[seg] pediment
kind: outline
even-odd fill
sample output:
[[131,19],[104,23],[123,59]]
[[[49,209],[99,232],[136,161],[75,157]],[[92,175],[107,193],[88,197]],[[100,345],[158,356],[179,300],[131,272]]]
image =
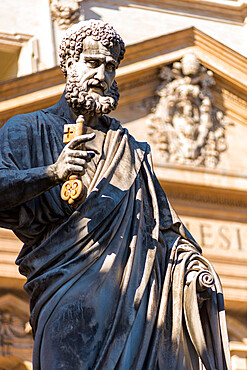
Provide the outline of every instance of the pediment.
[[171,64],[175,61],[179,61],[186,53],[194,53],[197,57],[202,65],[213,72],[216,83],[214,91],[214,97],[215,103],[219,109],[223,110],[229,117],[240,123],[246,124],[247,120],[247,59],[194,27],[161,36],[133,45],[127,46],[126,56],[121,67],[118,71],[117,78],[121,94],[121,107],[124,105],[137,102],[154,94],[159,80],[159,73],[162,66]]

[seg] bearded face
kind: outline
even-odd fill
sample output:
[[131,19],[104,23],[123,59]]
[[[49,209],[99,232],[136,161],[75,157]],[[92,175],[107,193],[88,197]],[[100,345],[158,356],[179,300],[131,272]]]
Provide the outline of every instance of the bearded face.
[[68,59],[66,72],[67,70],[66,98],[68,103],[76,114],[83,114],[89,116],[107,114],[112,110],[116,109],[119,97],[117,85],[115,79],[115,75],[119,57],[120,47],[117,43],[111,48],[106,47],[99,41],[94,40],[90,35],[83,40],[83,51],[81,52],[79,60]]
[[115,79],[109,89],[104,81],[100,81],[96,78],[92,78],[85,80],[82,85],[79,77],[75,70],[70,74],[69,73],[66,85],[66,93],[65,97],[69,105],[73,110],[76,114],[99,115],[108,114],[117,107],[119,96],[117,84]]

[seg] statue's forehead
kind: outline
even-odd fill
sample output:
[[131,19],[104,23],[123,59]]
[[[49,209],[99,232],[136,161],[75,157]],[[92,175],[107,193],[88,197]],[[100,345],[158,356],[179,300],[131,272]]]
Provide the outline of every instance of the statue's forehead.
[[112,58],[117,61],[119,57],[120,51],[120,46],[119,44],[115,44],[113,48],[108,48],[106,47],[99,41],[94,40],[90,35],[83,40],[83,54],[86,55],[101,55],[114,57]]

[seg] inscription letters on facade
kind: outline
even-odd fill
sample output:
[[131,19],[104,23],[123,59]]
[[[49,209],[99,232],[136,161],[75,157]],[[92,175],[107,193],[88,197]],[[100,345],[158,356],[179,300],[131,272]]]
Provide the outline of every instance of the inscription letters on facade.
[[205,219],[199,219],[191,217],[183,217],[183,220],[186,226],[193,235],[199,244],[204,248],[208,250],[211,249],[219,251],[221,253],[228,250],[234,252],[243,251],[247,251],[247,247],[246,243],[247,237],[247,225],[238,223]]

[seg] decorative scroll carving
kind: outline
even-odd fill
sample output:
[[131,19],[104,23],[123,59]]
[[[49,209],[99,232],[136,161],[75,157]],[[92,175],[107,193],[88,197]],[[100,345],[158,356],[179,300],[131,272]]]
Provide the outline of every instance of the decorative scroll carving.
[[69,27],[70,25],[79,21],[80,13],[80,5],[82,1],[83,0],[50,0],[50,8],[52,17],[54,21],[56,21],[60,28],[65,29]]
[[173,63],[172,67],[163,67],[161,71],[160,76],[163,81],[158,88],[156,92],[159,97],[159,101],[154,110],[154,113],[148,121],[150,131],[149,134],[152,142],[157,145],[159,152],[167,161],[185,165],[199,165],[213,168],[217,166],[220,158],[220,153],[226,150],[227,146],[225,136],[225,131],[226,121],[223,113],[213,106],[213,99],[211,91],[211,87],[215,84],[212,71],[208,70],[200,64],[198,58],[193,54],[186,54],[180,62]]

